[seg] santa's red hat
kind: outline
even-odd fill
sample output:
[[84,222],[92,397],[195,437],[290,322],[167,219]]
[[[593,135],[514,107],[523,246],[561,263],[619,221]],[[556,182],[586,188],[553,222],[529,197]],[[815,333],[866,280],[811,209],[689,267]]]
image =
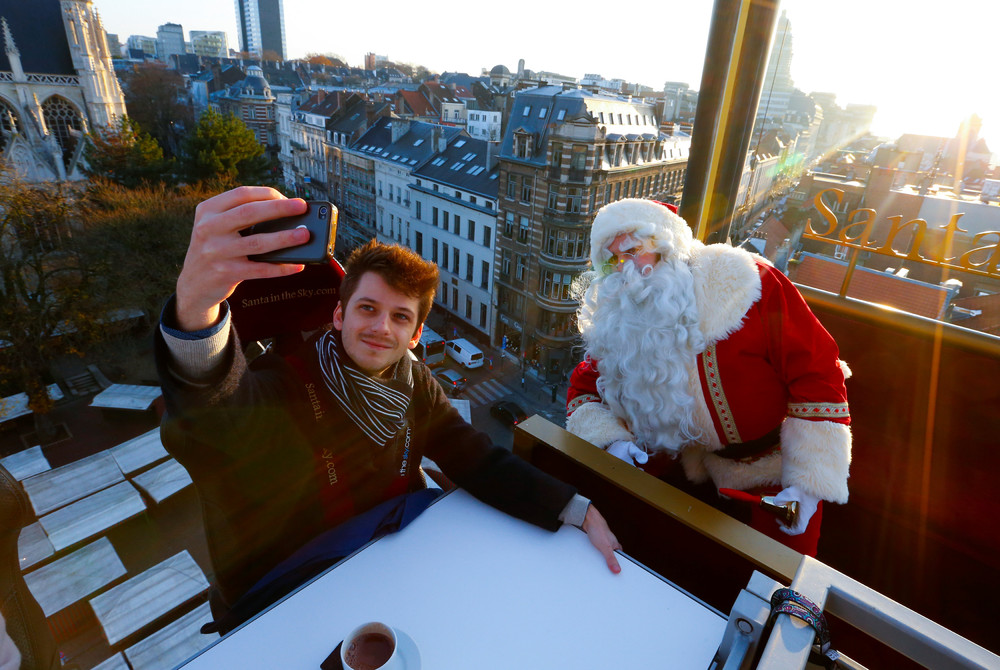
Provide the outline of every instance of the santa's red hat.
[[591,228],[591,249],[590,260],[595,269],[600,269],[610,256],[607,246],[621,233],[633,233],[639,238],[652,240],[655,251],[665,258],[675,256],[687,260],[694,241],[690,227],[676,212],[676,208],[657,201],[630,198],[617,201],[601,208],[596,215]]

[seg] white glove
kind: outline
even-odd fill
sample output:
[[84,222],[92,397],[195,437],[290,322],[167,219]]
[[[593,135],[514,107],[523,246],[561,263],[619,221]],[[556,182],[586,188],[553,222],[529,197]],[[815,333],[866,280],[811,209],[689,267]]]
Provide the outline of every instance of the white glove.
[[639,447],[630,441],[622,440],[618,440],[609,445],[606,450],[610,454],[631,465],[640,465],[645,464],[648,460],[648,455]]
[[790,527],[783,524],[780,520],[776,520],[781,531],[792,536],[801,534],[805,531],[811,518],[817,510],[819,499],[800,490],[795,485],[786,488],[773,497],[776,504],[780,504],[794,501],[798,501],[798,513],[795,525]]

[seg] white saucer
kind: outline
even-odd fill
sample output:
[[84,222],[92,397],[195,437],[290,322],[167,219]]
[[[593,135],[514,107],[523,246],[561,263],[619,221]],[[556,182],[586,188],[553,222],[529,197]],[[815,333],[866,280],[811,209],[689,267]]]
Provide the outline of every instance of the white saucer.
[[397,628],[393,628],[397,639],[397,651],[402,659],[405,670],[420,670],[421,666],[420,654],[417,645],[407,633]]

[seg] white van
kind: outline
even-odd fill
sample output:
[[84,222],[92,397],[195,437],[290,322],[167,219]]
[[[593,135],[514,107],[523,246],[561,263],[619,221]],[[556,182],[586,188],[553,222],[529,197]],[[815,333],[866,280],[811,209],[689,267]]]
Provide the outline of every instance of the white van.
[[467,369],[477,368],[482,366],[484,362],[484,356],[482,351],[472,343],[465,339],[457,339],[446,342],[446,354]]

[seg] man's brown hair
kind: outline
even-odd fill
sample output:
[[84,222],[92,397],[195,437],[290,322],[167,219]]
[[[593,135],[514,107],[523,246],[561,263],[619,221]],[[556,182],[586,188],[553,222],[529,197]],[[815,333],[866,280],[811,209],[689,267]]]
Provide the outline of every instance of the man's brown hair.
[[417,327],[424,322],[430,310],[439,280],[439,271],[436,265],[426,260],[408,248],[395,244],[391,245],[372,240],[363,246],[353,251],[346,262],[345,276],[341,283],[340,292],[340,301],[345,308],[356,289],[361,277],[367,272],[373,272],[383,279],[391,288],[410,297],[419,298],[419,309]]

